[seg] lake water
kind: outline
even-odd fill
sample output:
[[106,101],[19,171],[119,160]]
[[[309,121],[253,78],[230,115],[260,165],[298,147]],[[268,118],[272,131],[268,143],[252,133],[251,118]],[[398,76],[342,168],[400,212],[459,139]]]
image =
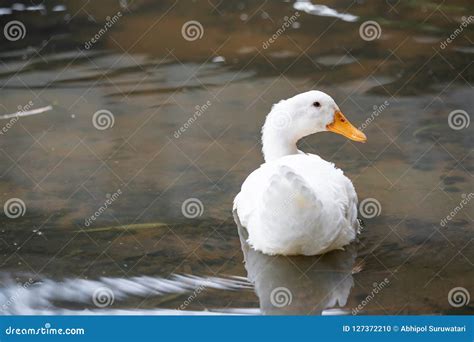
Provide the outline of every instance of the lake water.
[[[473,209],[474,175],[472,110],[473,106],[473,1],[344,1],[237,1],[78,1],[18,2],[0,1],[2,32],[0,59],[1,110],[0,189],[3,210],[0,220],[0,302],[3,314],[65,313],[208,314],[473,314],[474,305],[464,298],[474,295]],[[299,148],[333,162],[352,179],[360,199],[368,203],[359,242],[343,250],[316,257],[269,257],[253,251],[245,244],[245,231],[239,230],[232,215],[232,202],[246,176],[262,163],[260,128],[273,103],[311,89],[319,89],[331,95],[352,123],[362,127],[368,138],[367,144],[358,144],[325,132],[300,140]],[[17,34],[4,28],[16,20]],[[20,119],[8,115],[20,111]]]

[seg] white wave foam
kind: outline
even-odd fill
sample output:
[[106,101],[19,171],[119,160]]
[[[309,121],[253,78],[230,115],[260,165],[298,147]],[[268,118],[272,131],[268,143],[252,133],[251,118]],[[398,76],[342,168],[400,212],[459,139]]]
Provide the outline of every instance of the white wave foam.
[[[228,309],[224,311],[213,310],[201,312],[188,310],[184,311],[169,309],[116,309],[111,307],[101,308],[94,308],[93,299],[94,293],[97,289],[106,288],[110,290],[116,303],[132,297],[146,298],[150,297],[176,293],[176,294],[187,293],[203,287],[208,289],[231,290],[251,289],[252,285],[244,278],[238,277],[221,278],[217,277],[201,277],[190,275],[175,275],[169,279],[145,276],[126,278],[118,278],[104,277],[97,280],[77,279],[66,279],[62,281],[56,281],[49,279],[21,284],[14,283],[10,276],[4,276],[1,283],[6,284],[0,290],[0,314],[9,315],[48,315],[63,314],[72,315],[95,314],[118,315],[136,315],[140,314],[153,315],[208,314],[224,313],[233,314],[247,314],[247,310],[254,315],[254,309]],[[74,310],[57,307],[57,302],[66,302],[72,304],[90,306],[91,309]]]

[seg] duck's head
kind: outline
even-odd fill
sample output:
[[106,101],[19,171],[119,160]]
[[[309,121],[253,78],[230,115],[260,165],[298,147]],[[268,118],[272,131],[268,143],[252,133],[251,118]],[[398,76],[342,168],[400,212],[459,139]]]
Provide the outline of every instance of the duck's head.
[[344,115],[333,99],[328,95],[320,91],[312,90],[295,96],[286,100],[282,100],[273,106],[271,111],[268,115],[264,126],[262,130],[265,158],[270,155],[277,157],[287,154],[292,154],[296,149],[296,142],[300,139],[304,137],[315,133],[328,131],[340,134],[351,140],[364,143],[367,139],[364,133],[352,125]]

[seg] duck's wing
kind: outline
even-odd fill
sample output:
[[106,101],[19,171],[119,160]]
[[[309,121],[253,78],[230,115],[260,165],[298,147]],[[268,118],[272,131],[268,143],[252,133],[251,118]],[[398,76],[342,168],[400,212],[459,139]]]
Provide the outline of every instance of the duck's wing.
[[[342,170],[338,168],[332,163],[323,160],[318,156],[308,155],[322,160],[321,165],[323,176],[326,188],[333,190],[324,192],[328,195],[322,199],[329,200],[331,205],[327,205],[327,209],[331,208],[334,225],[339,226],[339,234],[328,250],[339,249],[354,240],[360,229],[359,222],[357,218],[358,197],[352,182],[349,178],[345,176]],[[329,196],[330,191],[333,194]]]
[[281,163],[269,163],[263,164],[256,170],[249,175],[242,185],[240,193],[235,197],[233,209],[237,212],[240,221],[243,226],[247,227],[251,216],[257,211],[268,219],[276,219],[275,215],[283,211],[287,211],[291,209],[293,205],[298,212],[293,212],[294,217],[301,215],[308,205],[314,208],[322,205],[316,196],[310,185],[291,167],[291,163],[279,162]]

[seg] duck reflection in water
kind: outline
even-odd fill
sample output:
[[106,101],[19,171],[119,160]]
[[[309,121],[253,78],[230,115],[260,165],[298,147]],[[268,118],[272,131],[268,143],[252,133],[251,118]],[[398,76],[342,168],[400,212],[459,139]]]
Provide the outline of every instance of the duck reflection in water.
[[349,294],[354,284],[353,275],[356,271],[354,266],[356,257],[355,245],[346,246],[345,250],[334,251],[324,255],[310,256],[272,256],[266,255],[251,248],[247,242],[247,231],[240,224],[238,218],[234,215],[237,225],[246,268],[249,281],[253,283],[255,292],[259,299],[262,314],[271,315],[304,315],[349,314],[348,310],[341,309],[346,305]]

